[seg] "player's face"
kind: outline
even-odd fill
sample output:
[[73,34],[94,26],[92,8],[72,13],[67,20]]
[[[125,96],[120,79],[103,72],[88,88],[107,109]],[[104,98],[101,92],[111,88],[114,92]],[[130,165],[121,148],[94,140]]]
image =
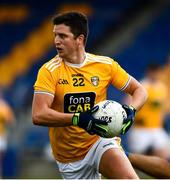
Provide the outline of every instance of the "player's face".
[[148,74],[149,79],[154,82],[155,81],[159,80],[160,76],[160,71],[158,70],[154,70],[156,71],[150,71]]
[[60,57],[65,59],[66,60],[72,56],[74,56],[74,54],[77,50],[78,48],[78,44],[77,37],[76,39],[70,30],[70,27],[63,24],[59,24],[61,25],[54,25],[53,31],[55,36],[54,41],[57,51]]

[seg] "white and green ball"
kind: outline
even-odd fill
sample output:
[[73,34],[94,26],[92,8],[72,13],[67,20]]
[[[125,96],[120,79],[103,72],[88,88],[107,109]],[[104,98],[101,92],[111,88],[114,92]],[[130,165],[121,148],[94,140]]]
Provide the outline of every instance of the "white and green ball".
[[121,104],[115,101],[111,100],[105,100],[103,101],[98,103],[99,109],[94,115],[94,116],[96,119],[107,120],[108,124],[106,128],[108,129],[107,137],[110,138],[120,135],[123,123],[123,120],[128,117],[127,116],[126,112],[123,108]]

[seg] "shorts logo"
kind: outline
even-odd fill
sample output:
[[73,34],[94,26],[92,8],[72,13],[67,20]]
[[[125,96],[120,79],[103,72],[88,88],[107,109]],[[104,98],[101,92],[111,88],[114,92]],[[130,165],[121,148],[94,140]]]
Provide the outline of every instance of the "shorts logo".
[[98,86],[99,82],[99,77],[98,76],[95,76],[91,77],[91,82],[93,86]]
[[83,93],[73,93],[65,94],[64,99],[64,112],[67,113],[83,112],[91,109],[94,105],[96,94],[93,92],[85,92]]

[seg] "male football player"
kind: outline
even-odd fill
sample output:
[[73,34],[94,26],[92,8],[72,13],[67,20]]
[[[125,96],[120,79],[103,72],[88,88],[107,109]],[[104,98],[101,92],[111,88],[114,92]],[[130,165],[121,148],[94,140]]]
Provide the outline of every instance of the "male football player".
[[136,119],[134,125],[129,134],[129,141],[130,149],[132,152],[145,154],[145,153],[149,153],[153,155],[161,157],[166,159],[169,158],[168,146],[169,142],[169,138],[167,134],[163,128],[163,123],[165,115],[165,108],[167,96],[168,91],[167,91],[166,87],[160,79],[160,66],[155,63],[153,64],[148,65],[145,78],[141,81],[142,84],[146,89],[148,93],[148,98],[145,104],[137,114]]
[[3,99],[1,92],[0,93],[0,178],[2,178],[3,166],[3,162],[5,151],[6,153],[8,143],[7,142],[7,129],[8,125],[12,125],[14,123],[15,119],[14,114],[11,108],[7,102]]
[[46,63],[40,68],[37,79],[34,86],[34,96],[32,108],[32,113],[33,123],[37,125],[49,126],[49,135],[53,153],[62,176],[65,179],[99,179],[101,174],[107,178],[131,178],[136,179],[138,178],[128,159],[119,146],[119,140],[117,137],[109,139],[103,138],[107,132],[107,121],[103,121],[99,119],[94,119],[93,114],[98,110],[98,106],[92,107],[97,103],[106,99],[107,89],[110,83],[118,89],[131,95],[133,99],[131,105],[123,105],[128,115],[124,122],[122,130],[122,134],[126,133],[134,121],[135,111],[139,109],[144,103],[147,97],[146,91],[141,84],[120,67],[118,63],[109,57],[95,55],[86,52],[85,49],[88,33],[88,21],[86,16],[78,12],[69,12],[61,14],[55,15],[53,19],[53,25],[54,41],[58,54],[52,59]]

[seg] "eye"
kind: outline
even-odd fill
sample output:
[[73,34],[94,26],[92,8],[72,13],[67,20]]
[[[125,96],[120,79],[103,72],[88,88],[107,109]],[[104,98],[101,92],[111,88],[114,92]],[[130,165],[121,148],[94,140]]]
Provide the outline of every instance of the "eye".
[[60,38],[65,39],[67,36],[64,34],[59,34]]

